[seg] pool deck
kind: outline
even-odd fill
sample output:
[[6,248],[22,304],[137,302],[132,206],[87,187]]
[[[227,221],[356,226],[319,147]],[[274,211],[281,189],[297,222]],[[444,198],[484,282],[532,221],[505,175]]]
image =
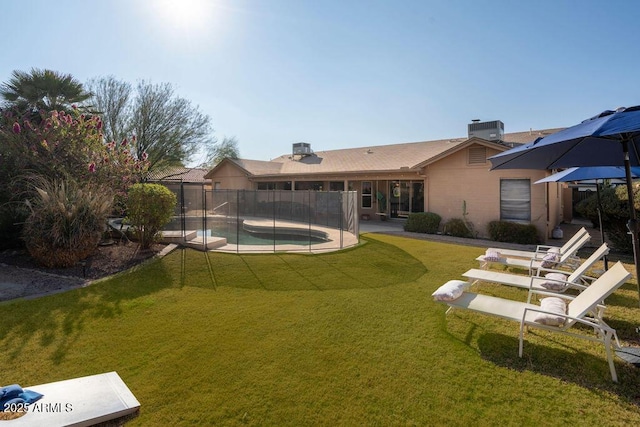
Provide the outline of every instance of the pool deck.
[[227,239],[225,238],[208,236],[205,243],[204,236],[198,236],[198,230],[185,230],[184,235],[181,230],[176,230],[174,231],[163,231],[161,242],[166,243],[181,244],[185,246],[201,250],[204,250],[205,244],[207,249],[210,250],[223,246],[227,244]]

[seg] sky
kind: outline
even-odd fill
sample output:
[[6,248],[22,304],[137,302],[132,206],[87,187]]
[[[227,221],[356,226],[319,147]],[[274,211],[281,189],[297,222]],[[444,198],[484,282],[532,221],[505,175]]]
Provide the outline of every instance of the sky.
[[[505,133],[570,126],[607,109],[640,104],[640,3],[636,1],[546,0],[521,1],[501,0],[24,0],[16,1],[0,0],[0,82],[8,81],[13,70],[49,69],[70,74],[82,82],[109,75],[128,82],[170,83],[178,96],[185,98],[210,118],[217,138],[236,136],[241,158],[266,160],[291,152],[293,142],[308,142],[314,151],[463,137],[467,136],[467,125],[472,119],[504,121]],[[190,160],[191,167],[205,160],[201,152]]]

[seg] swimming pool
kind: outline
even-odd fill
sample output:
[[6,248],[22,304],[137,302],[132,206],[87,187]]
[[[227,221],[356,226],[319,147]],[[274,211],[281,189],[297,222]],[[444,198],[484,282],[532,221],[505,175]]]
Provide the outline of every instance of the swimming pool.
[[236,245],[298,245],[303,246],[324,243],[330,240],[308,235],[307,236],[294,234],[289,234],[278,232],[274,233],[272,229],[270,232],[250,232],[241,227],[202,230],[198,230],[198,237],[221,237],[227,239],[227,244]]
[[[194,233],[201,241],[206,237],[226,239],[227,245],[270,246],[290,245],[299,246],[315,245],[332,241],[327,232],[305,224],[289,222],[274,222],[270,220],[253,218],[249,219],[231,219],[227,217],[209,217],[203,222],[200,218],[184,218],[184,227],[188,234]],[[181,229],[181,218],[177,218],[164,229],[177,231]]]

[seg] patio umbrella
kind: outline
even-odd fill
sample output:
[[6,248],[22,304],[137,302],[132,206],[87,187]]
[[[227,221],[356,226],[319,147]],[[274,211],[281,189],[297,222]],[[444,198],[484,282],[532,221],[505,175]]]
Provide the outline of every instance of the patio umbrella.
[[[640,106],[621,108],[614,111],[608,110],[578,124],[528,144],[526,148],[519,147],[491,157],[492,169],[542,169],[546,170],[584,166],[624,166],[628,194],[630,219],[627,225],[632,235],[636,273],[637,278],[640,271],[640,243],[638,239],[639,230],[637,217],[633,202],[631,166],[640,166]],[[640,279],[638,289],[640,297]]]
[[[594,166],[590,167],[573,167],[546,177],[535,182],[534,184],[554,182],[568,182],[592,180],[596,180],[596,192],[597,198],[599,226],[601,232],[602,242],[605,242],[605,235],[602,223],[602,217],[601,213],[602,209],[600,198],[599,184],[597,181],[600,179],[624,179],[626,175],[625,167],[613,166]],[[631,170],[633,179],[640,177],[640,167],[632,167]],[[608,271],[608,261],[606,255],[604,258],[604,268]]]

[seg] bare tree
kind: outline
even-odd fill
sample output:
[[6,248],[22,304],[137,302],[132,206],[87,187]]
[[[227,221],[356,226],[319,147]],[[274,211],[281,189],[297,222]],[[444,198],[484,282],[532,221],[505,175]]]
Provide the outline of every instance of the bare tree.
[[[144,81],[138,82],[132,97],[131,86],[112,77],[107,77],[92,81],[92,87],[96,89],[94,100],[96,105],[109,129],[105,131],[105,135],[120,143],[129,144],[136,157],[148,160],[149,170],[156,170],[173,166],[184,165],[199,148],[215,143],[210,117],[201,112],[187,100],[176,95],[172,85],[168,83],[154,84]],[[128,141],[123,139],[126,134],[135,134],[135,139]]]
[[119,142],[131,134],[131,101],[131,94],[132,88],[130,84],[126,82],[118,80],[113,76],[109,76],[102,78],[90,80],[87,85],[93,94],[93,103],[92,107],[96,112],[102,116],[103,126],[103,133],[107,142],[114,141]]
[[212,168],[225,158],[238,159],[240,154],[238,146],[238,142],[235,136],[229,138],[225,136],[221,142],[216,144],[207,145],[207,160],[200,167]]

